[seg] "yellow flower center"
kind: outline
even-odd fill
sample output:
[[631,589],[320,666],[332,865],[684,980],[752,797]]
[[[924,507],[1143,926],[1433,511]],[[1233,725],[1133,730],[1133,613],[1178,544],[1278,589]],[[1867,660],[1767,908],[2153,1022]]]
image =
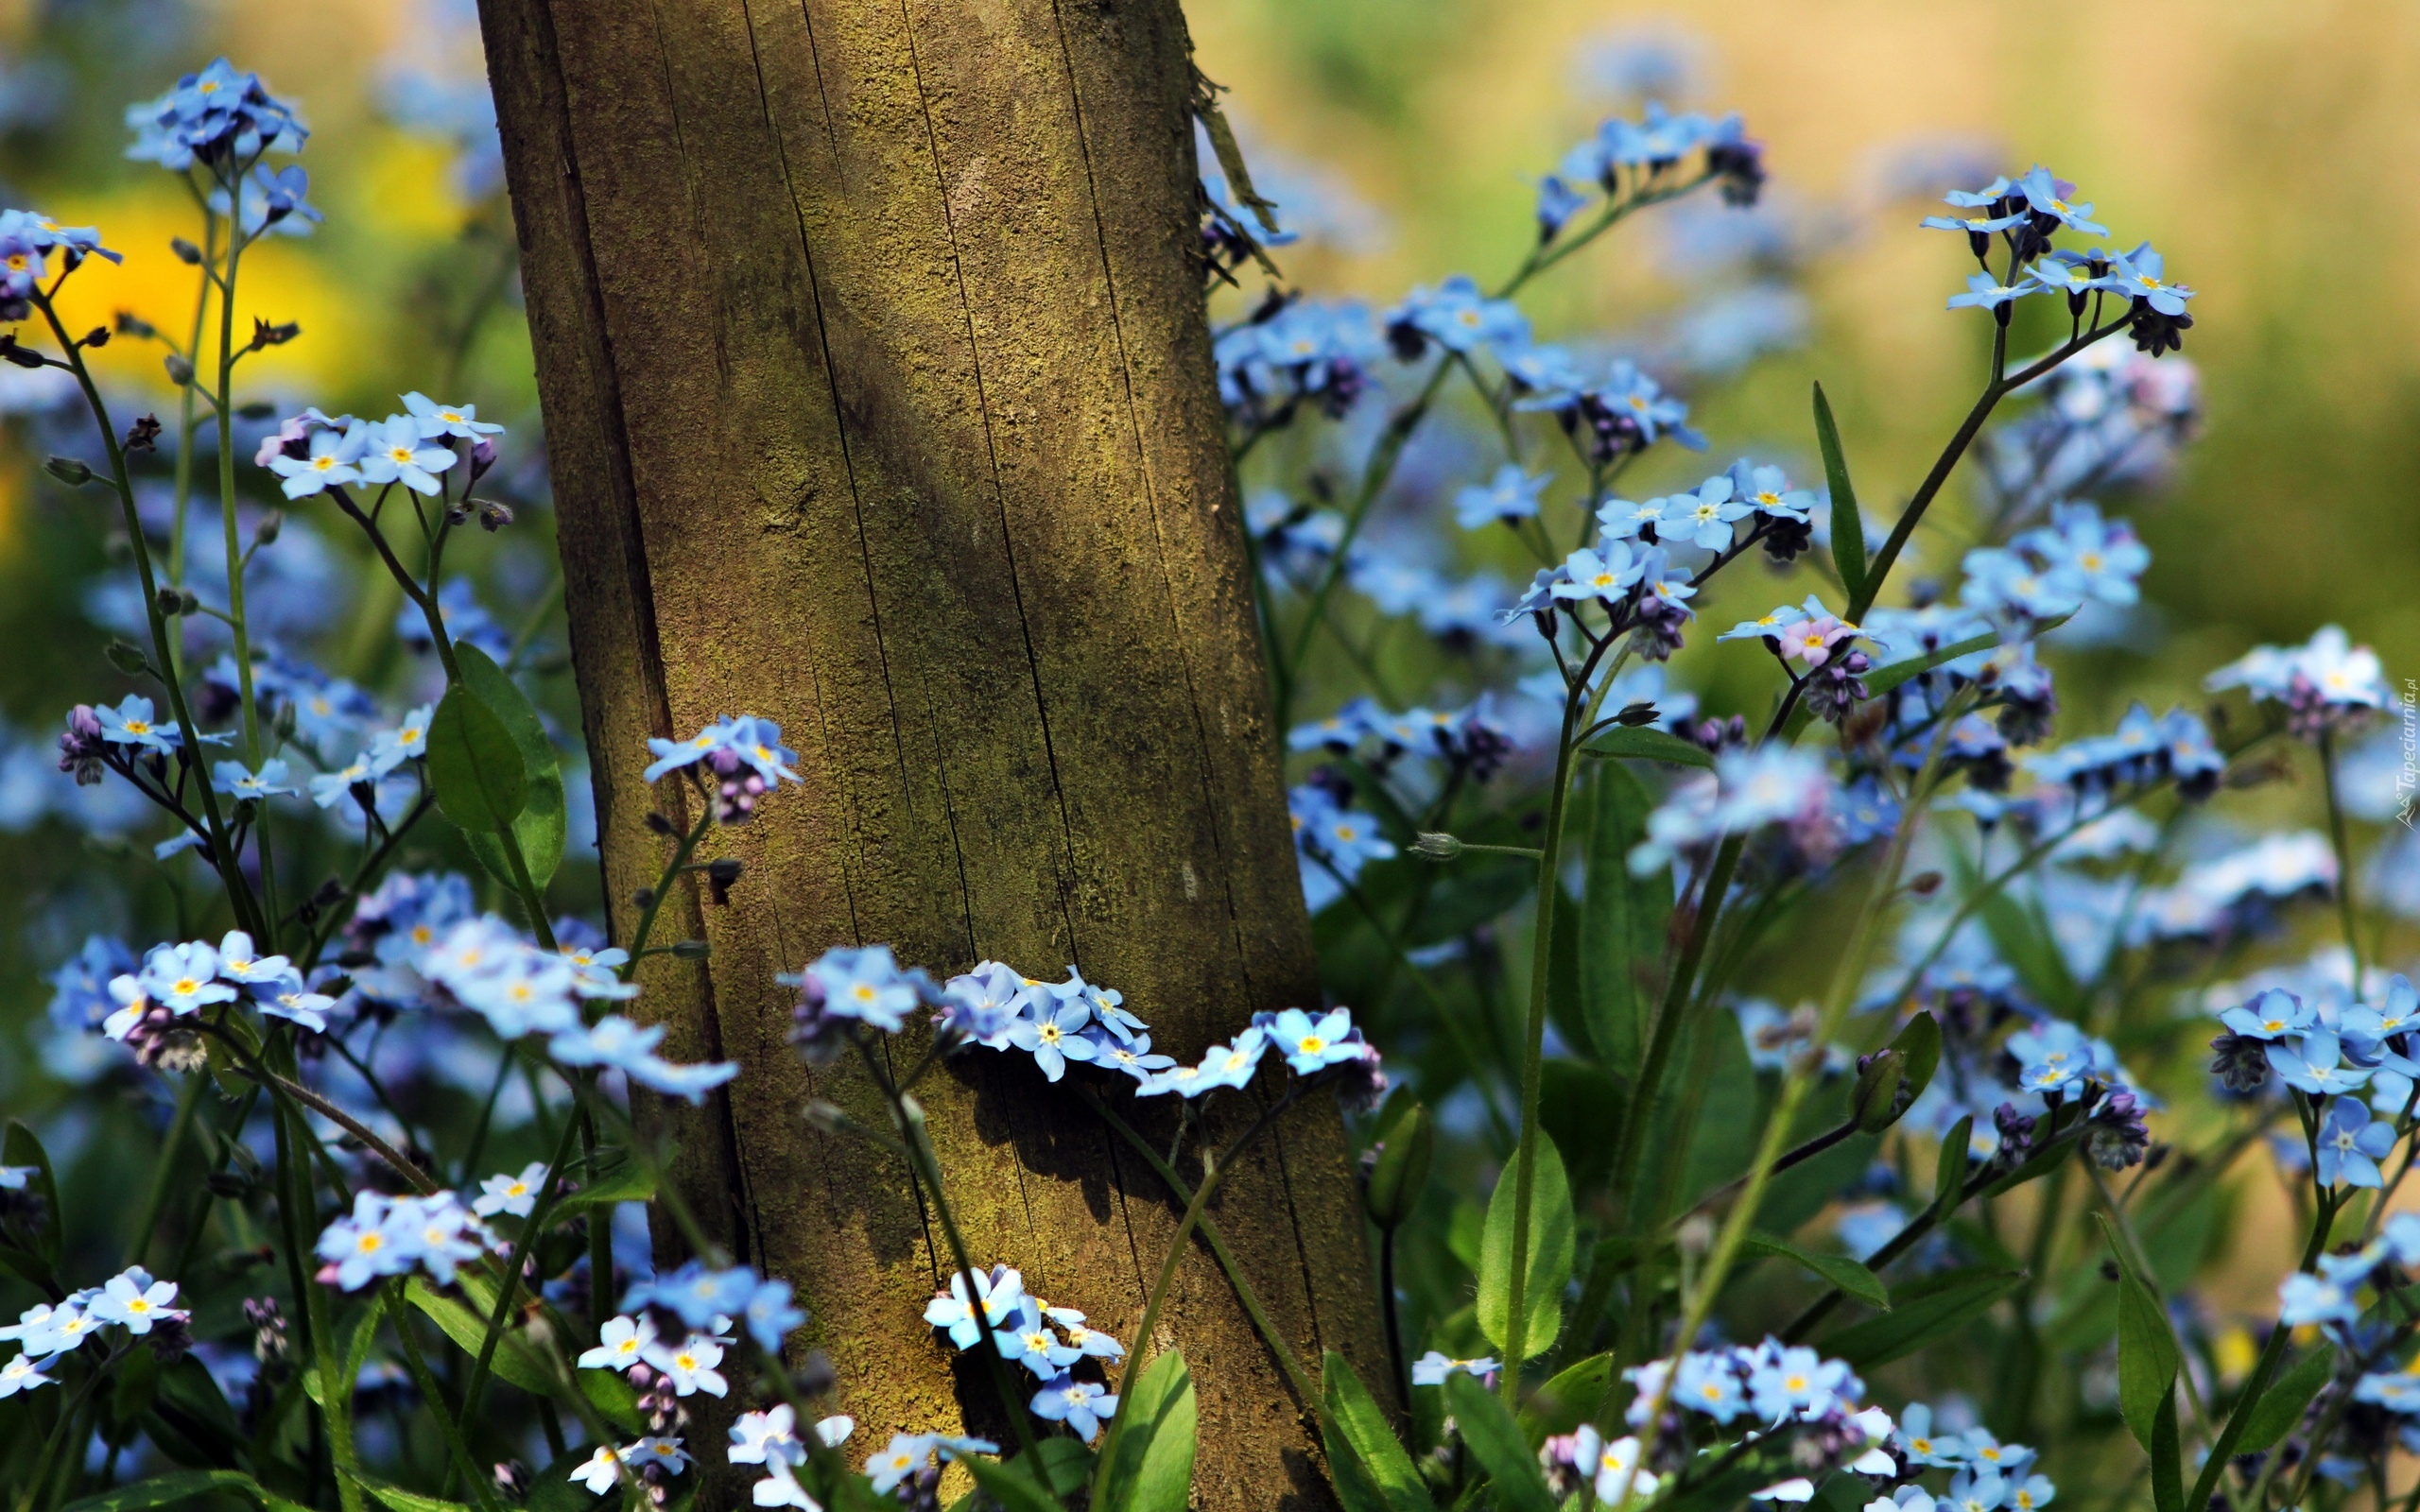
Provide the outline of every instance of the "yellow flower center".
[[202,984],[199,981],[189,976],[178,979],[172,986],[172,993],[179,995],[189,995],[199,990]]
[[1316,1034],[1303,1038],[1298,1043],[1298,1052],[1309,1055],[1321,1053],[1325,1047],[1325,1041]]
[[151,732],[152,727],[147,721],[130,719],[124,722],[124,727],[129,733],[140,735]]

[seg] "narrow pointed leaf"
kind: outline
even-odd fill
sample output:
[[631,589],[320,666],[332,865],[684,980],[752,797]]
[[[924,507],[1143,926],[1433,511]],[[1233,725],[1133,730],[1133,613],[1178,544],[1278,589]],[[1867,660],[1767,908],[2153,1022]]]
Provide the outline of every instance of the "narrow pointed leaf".
[[1832,411],[1819,382],[1812,390],[1814,421],[1830,495],[1830,528],[1833,557],[1851,605],[1864,603],[1867,562],[1862,522]]
[[1845,1360],[1854,1368],[1863,1370],[1899,1359],[1956,1332],[2014,1290],[2024,1278],[2021,1272],[1972,1271],[1925,1279],[1893,1290],[1891,1312],[1835,1332],[1818,1344],[1822,1353]]
[[1938,1155],[1932,1211],[1937,1223],[1945,1223],[1956,1211],[1962,1199],[1965,1177],[1971,1150],[1973,1116],[1969,1114],[1961,1118],[1943,1141]]
[[1806,1251],[1773,1235],[1752,1231],[1743,1238],[1743,1248],[1750,1253],[1785,1258],[1866,1306],[1888,1312],[1891,1304],[1888,1289],[1875,1273],[1864,1264],[1846,1256],[1819,1254]]
[[1581,749],[1582,754],[1598,757],[1654,761],[1710,769],[1714,759],[1705,749],[1686,740],[1650,727],[1617,727],[1596,737]]
[[2175,1383],[2169,1384],[2155,1411],[2152,1438],[2150,1447],[2154,1512],[2183,1512],[2185,1504]]

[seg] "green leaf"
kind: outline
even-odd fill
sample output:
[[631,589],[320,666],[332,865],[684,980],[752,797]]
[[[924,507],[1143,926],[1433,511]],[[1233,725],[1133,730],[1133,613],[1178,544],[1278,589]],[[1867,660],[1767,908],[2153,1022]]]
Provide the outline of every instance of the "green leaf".
[[426,739],[426,766],[439,806],[446,817],[466,833],[494,832],[512,822],[527,806],[528,785],[520,750],[504,723],[464,686],[457,685],[441,699]]
[[1021,1464],[1001,1462],[971,1454],[958,1461],[967,1469],[979,1486],[1010,1512],[1063,1512],[1056,1499],[1035,1480],[1032,1470]]
[[1818,1346],[1824,1355],[1841,1357],[1854,1368],[1863,1370],[1899,1359],[1956,1332],[2016,1288],[2023,1280],[2023,1272],[1965,1271],[1930,1278],[1892,1290],[1892,1312],[1834,1332]]
[[2334,1349],[2324,1344],[2309,1351],[2275,1380],[2250,1411],[2234,1451],[2239,1454],[2270,1450],[2300,1423],[2310,1401],[2331,1378],[2335,1365]]
[[1921,1011],[1912,1018],[1891,1041],[1890,1048],[1897,1050],[1906,1057],[1901,1085],[1902,1094],[1910,1100],[1924,1093],[1937,1069],[1942,1050],[1942,1037],[1938,1022],[1929,1011]]
[[1648,760],[1710,769],[1714,758],[1703,747],[1652,727],[1617,727],[1599,735],[1580,749],[1582,755],[1612,759]]
[[2170,1400],[2181,1357],[2165,1309],[2138,1274],[2105,1212],[2094,1214],[2119,1265],[2118,1286],[2119,1400],[2121,1414],[2134,1435],[2147,1451],[2152,1451],[2154,1421],[2164,1403]]
[[[1615,1360],[1611,1353],[1597,1354],[1566,1367],[1530,1396],[1521,1409],[1521,1419],[1528,1435],[1533,1440],[1575,1431],[1580,1424],[1594,1418],[1609,1393],[1615,1371]],[[1598,1264],[1607,1264],[1611,1262],[1600,1254]]]
[[1819,383],[1814,386],[1812,404],[1815,426],[1830,495],[1830,528],[1833,557],[1851,605],[1864,603],[1867,564],[1863,527],[1844,454],[1827,399]]
[[[567,811],[559,756],[532,703],[509,674],[475,645],[458,642],[456,655],[463,686],[502,724],[519,752],[527,794],[526,803],[512,821],[512,829],[533,885],[543,890],[559,868],[567,838]],[[509,886],[515,885],[501,844],[489,833],[470,832],[470,846],[484,865]]]
[[179,1471],[135,1482],[69,1503],[60,1512],[137,1512],[141,1509],[166,1506],[216,1492],[233,1492],[267,1505],[271,1500],[250,1475],[232,1469]]
[[1091,1478],[1097,1455],[1086,1444],[1072,1437],[1044,1436],[1035,1447],[1033,1459],[1029,1464],[1022,1453],[1011,1462],[1028,1472],[1057,1497],[1070,1497],[1080,1491]]
[[1995,649],[2001,642],[1996,631],[1979,634],[1924,655],[1890,663],[1870,671],[1862,679],[1873,696],[1878,696],[1915,677],[1974,653]]
[[62,1219],[52,1163],[37,1135],[24,1122],[12,1120],[9,1125],[4,1144],[0,1144],[0,1164],[35,1168],[25,1189],[28,1194],[39,1197],[43,1205],[43,1216],[40,1228],[30,1236],[35,1242],[34,1253],[53,1271],[60,1263],[62,1251]]
[[1469,1450],[1488,1477],[1496,1495],[1489,1505],[1509,1512],[1555,1512],[1556,1503],[1548,1492],[1533,1451],[1519,1427],[1501,1400],[1477,1379],[1462,1371],[1446,1376],[1443,1396]]
[[609,1173],[559,1198],[551,1212],[557,1221],[589,1210],[611,1207],[623,1202],[649,1202],[655,1195],[656,1180],[646,1162],[629,1159]]
[[1973,1115],[1969,1114],[1961,1118],[1942,1143],[1937,1157],[1935,1193],[1931,1206],[1936,1223],[1946,1223],[1962,1202],[1972,1143]]
[[646,1432],[646,1418],[637,1409],[637,1395],[625,1376],[613,1370],[588,1369],[575,1371],[577,1383],[582,1395],[601,1416],[629,1433]]
[[2170,1382],[2155,1410],[2153,1434],[2149,1449],[2152,1461],[2152,1476],[2155,1512],[2185,1512],[2175,1383]]
[[1669,868],[1659,868],[1644,879],[1630,873],[1627,856],[1645,837],[1646,819],[1654,803],[1634,773],[1616,762],[1596,765],[1586,779],[1595,796],[1578,935],[1582,1013],[1597,1057],[1617,1075],[1634,1081],[1644,1052],[1648,1018],[1653,1003],[1653,975],[1660,963],[1672,907],[1672,884]]
[[1341,1464],[1331,1449],[1331,1461],[1340,1470],[1350,1465],[1351,1470],[1336,1477],[1341,1489],[1349,1474],[1357,1474],[1364,1484],[1360,1488],[1375,1495],[1378,1506],[1390,1512],[1434,1512],[1434,1505],[1410,1457],[1397,1438],[1388,1418],[1340,1354],[1331,1349],[1323,1356],[1322,1382],[1328,1415],[1348,1452]]
[[[1575,1226],[1567,1177],[1552,1139],[1535,1141],[1524,1297],[1523,1361],[1547,1351],[1560,1331],[1562,1306],[1574,1258]],[[1492,1194],[1485,1220],[1478,1275],[1477,1317],[1483,1335],[1501,1350],[1509,1337],[1512,1268],[1518,1185],[1517,1161],[1504,1170]]]
[[1344,1512],[1395,1512],[1350,1445],[1330,1424],[1322,1427],[1322,1443],[1327,1459],[1330,1481]]
[[1752,1231],[1743,1237],[1742,1246],[1748,1253],[1775,1256],[1790,1261],[1863,1304],[1887,1312],[1892,1304],[1889,1293],[1882,1281],[1865,1264],[1845,1256],[1810,1253],[1770,1234]]
[[371,1496],[393,1512],[470,1512],[465,1504],[405,1489],[365,1475],[355,1475],[358,1483]]
[[1115,1463],[1101,1465],[1098,1488],[1092,1504],[1102,1512],[1184,1512],[1188,1505],[1196,1448],[1197,1404],[1194,1384],[1180,1352],[1169,1350],[1154,1357],[1138,1380],[1122,1391],[1117,1410],[1124,1424]]
[[[454,1343],[475,1360],[487,1334],[488,1316],[475,1312],[462,1301],[432,1290],[423,1278],[413,1277],[406,1284],[406,1298],[438,1324]],[[540,1356],[510,1328],[510,1323],[494,1352],[491,1367],[495,1376],[518,1387],[543,1397],[550,1395],[556,1383]],[[486,1301],[493,1305],[492,1289]]]

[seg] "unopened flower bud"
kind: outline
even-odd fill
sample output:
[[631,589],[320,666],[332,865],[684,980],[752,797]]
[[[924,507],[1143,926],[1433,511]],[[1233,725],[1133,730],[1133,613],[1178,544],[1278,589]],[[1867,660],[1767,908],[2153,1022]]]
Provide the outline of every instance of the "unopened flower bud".
[[172,353],[164,359],[164,368],[172,384],[180,388],[192,384],[195,370],[192,362],[181,355]]
[[1467,847],[1454,834],[1433,832],[1424,832],[1417,834],[1410,848],[1411,854],[1437,861],[1450,860],[1461,854]]
[[706,959],[711,954],[710,942],[702,939],[686,939],[673,943],[669,953],[678,959],[692,960]]
[[71,488],[79,487],[92,480],[94,473],[89,465],[77,458],[55,455],[46,459],[43,465],[45,471],[56,479]]
[[198,266],[201,263],[203,254],[199,247],[184,237],[179,236],[171,239],[170,246],[172,252],[180,261],[191,266]]
[[284,510],[272,509],[263,515],[254,527],[254,543],[258,546],[266,546],[273,543],[279,539],[285,520]]

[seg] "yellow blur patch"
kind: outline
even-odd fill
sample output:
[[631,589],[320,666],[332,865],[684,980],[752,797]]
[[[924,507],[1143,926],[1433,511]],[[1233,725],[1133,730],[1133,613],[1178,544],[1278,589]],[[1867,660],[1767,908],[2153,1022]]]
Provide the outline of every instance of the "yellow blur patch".
[[2246,1378],[2256,1362],[2258,1349],[2248,1330],[2238,1325],[2221,1332],[2211,1342],[2212,1361],[2222,1383],[2233,1384]]
[[[182,346],[191,337],[200,271],[178,259],[167,245],[174,236],[199,243],[202,216],[190,200],[146,192],[110,199],[68,202],[46,209],[61,225],[98,227],[105,246],[125,255],[123,266],[92,257],[65,283],[58,301],[62,320],[73,334],[112,324],[121,309],[149,321]],[[300,239],[271,235],[249,247],[237,271],[234,343],[238,351],[251,340],[253,318],[299,323],[302,334],[296,341],[245,357],[237,369],[238,394],[272,387],[308,388],[325,386],[339,377],[372,336],[372,325]],[[91,355],[94,368],[107,378],[165,397],[174,392],[164,369],[164,346],[120,337]],[[199,369],[205,388],[215,383],[218,342],[215,318],[201,342]]]
[[456,192],[451,169],[458,150],[449,143],[399,133],[383,133],[352,170],[357,177],[345,207],[348,218],[385,237],[434,241],[459,235],[473,209]]

